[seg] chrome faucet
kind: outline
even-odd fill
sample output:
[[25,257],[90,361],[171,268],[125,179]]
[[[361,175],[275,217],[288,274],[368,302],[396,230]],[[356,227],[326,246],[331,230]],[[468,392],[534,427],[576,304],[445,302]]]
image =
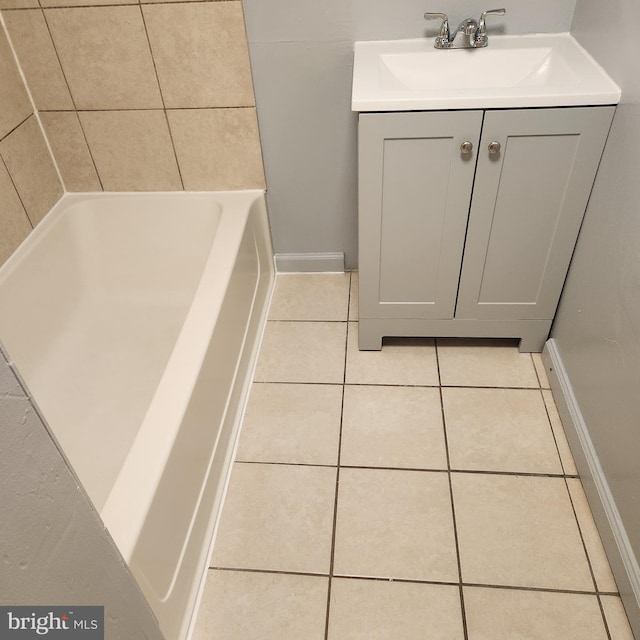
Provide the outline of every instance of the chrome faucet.
[[424,13],[425,20],[442,19],[439,35],[435,38],[434,48],[443,49],[476,48],[486,47],[488,43],[488,39],[486,29],[486,17],[489,15],[505,15],[506,10],[502,8],[498,9],[487,10],[481,14],[479,21],[469,18],[463,20],[451,36],[447,14],[441,13]]

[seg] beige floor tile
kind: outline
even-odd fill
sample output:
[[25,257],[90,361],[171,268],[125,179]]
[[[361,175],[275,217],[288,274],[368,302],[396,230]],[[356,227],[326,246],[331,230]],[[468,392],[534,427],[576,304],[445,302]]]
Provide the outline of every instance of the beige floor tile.
[[463,580],[468,583],[592,591],[594,587],[564,478],[506,476],[454,473],[452,479],[455,511]]
[[324,639],[328,585],[328,578],[312,576],[210,570],[199,611],[193,640],[238,640],[242,639],[279,640],[292,639],[320,640]]
[[344,579],[336,578],[332,582],[328,640],[386,640],[390,639],[407,640],[462,640],[464,636],[462,622],[459,592],[458,586],[407,583],[387,581]]
[[334,574],[348,576],[389,577],[438,581],[458,581],[458,575],[448,480],[447,474],[411,471],[360,469],[342,469],[340,475],[334,560]]
[[349,322],[346,382],[354,384],[422,385],[427,386],[437,386],[439,382],[435,345],[433,339],[386,339],[382,351],[358,351],[357,323]]
[[543,362],[542,358],[542,354],[538,353],[532,353],[531,355],[541,388],[545,389],[549,389],[550,385],[546,369]]
[[539,383],[530,353],[521,353],[512,341],[496,340],[446,339],[438,339],[437,344],[440,373],[442,384],[446,386],[482,386],[539,388]]
[[447,469],[447,461],[439,389],[425,387],[346,386],[345,391],[341,448],[341,465],[430,469]]
[[275,320],[306,320],[329,321],[347,321],[350,280],[350,273],[341,274],[278,274],[268,319]]
[[462,388],[443,388],[442,392],[451,465],[452,469],[537,473],[562,474],[562,468],[542,396],[539,390],[516,389]]
[[495,589],[464,587],[465,609],[469,640],[608,640],[596,595],[592,595],[501,589]]
[[349,315],[348,317],[350,321],[357,321],[359,316],[359,273],[356,271],[351,271],[351,284],[349,304]]
[[330,558],[335,497],[336,469],[320,467],[252,464],[236,463],[234,467],[216,540],[211,566],[216,567],[246,568],[317,573],[328,573]]
[[560,417],[551,391],[543,389],[542,393],[545,403],[556,442],[562,464],[565,474],[570,475],[577,475],[578,473]]
[[606,619],[609,629],[611,640],[634,640],[634,635],[632,631],[622,602],[620,598],[616,596],[601,596],[601,600],[605,614]]
[[289,322],[269,321],[267,325],[255,373],[254,380],[261,382],[279,382],[342,383],[344,378],[344,359],[347,323],[331,322]]
[[618,589],[614,578],[588,503],[581,481],[576,478],[569,478],[567,482],[570,494],[595,578],[600,591],[617,593]]
[[276,462],[283,463],[337,465],[342,402],[342,385],[286,384],[255,383],[252,388],[243,423],[236,459],[243,461]]

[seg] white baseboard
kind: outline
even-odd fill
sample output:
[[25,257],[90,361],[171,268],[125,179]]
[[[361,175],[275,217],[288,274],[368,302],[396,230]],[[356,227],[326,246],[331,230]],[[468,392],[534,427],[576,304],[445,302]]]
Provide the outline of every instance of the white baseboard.
[[286,272],[291,273],[300,272],[300,273],[323,272],[344,272],[344,253],[338,252],[328,252],[326,253],[276,253],[275,258],[276,270],[282,273]]
[[640,638],[640,568],[597,454],[555,340],[551,339],[546,343],[543,353],[543,360],[562,422],[597,526],[623,600],[628,618],[636,636]]

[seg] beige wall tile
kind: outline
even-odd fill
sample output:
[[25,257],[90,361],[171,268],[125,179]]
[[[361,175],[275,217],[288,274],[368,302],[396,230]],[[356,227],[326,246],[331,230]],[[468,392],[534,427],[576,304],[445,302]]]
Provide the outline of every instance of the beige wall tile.
[[184,183],[187,190],[229,190],[251,188],[264,188],[265,183],[256,113],[255,108],[229,109],[169,110],[168,116]]
[[101,7],[58,9],[47,9],[45,13],[62,66],[78,109],[141,109],[162,108],[162,102],[139,6]]
[[38,223],[63,194],[63,189],[40,127],[36,118],[31,117],[17,129],[0,142],[0,155],[4,161],[20,196],[30,220],[34,226]]
[[0,234],[0,265],[4,263],[22,241],[31,232],[31,226],[21,202],[11,180],[4,163],[0,161],[0,226],[2,230]]
[[17,67],[15,60],[4,31],[0,27],[0,139],[27,118],[32,111],[31,104]]
[[133,0],[41,0],[41,4],[42,8],[57,7],[96,6],[107,5],[133,5],[138,4]]
[[4,15],[9,33],[15,48],[37,109],[73,109],[74,105],[63,75],[42,11],[38,9],[33,10],[8,12]]
[[102,187],[99,180],[76,112],[41,112],[40,117],[45,131],[68,191],[101,191]]
[[241,1],[235,0],[227,2],[185,3],[144,6],[143,11],[164,100],[167,108],[255,106],[246,36]]
[[79,116],[104,189],[110,191],[180,190],[182,187],[164,111],[115,111],[113,112],[80,112]]
[[0,9],[13,9],[34,8],[39,8],[38,0],[0,0]]

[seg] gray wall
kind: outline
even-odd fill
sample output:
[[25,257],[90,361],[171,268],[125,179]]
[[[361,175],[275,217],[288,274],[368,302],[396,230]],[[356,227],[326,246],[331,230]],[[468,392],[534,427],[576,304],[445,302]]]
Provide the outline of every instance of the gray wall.
[[[606,20],[602,14],[604,6],[601,0],[581,0],[577,5],[572,32],[604,67],[622,89],[622,100],[617,111],[587,212],[552,334],[555,339],[585,421],[636,556],[640,558],[640,407],[638,400],[640,374],[640,154],[640,76],[638,72],[638,43],[635,31],[640,18],[639,0],[619,0],[606,7]],[[638,610],[629,613],[639,624]]]
[[[355,267],[357,261],[356,135],[357,115],[350,112],[353,43],[358,40],[413,38],[436,34],[437,24],[423,21],[424,12],[430,10],[447,12],[453,24],[468,16],[477,17],[484,10],[495,6],[469,0],[443,0],[430,4],[415,0],[330,0],[320,3],[309,0],[244,0],[244,4],[268,191],[268,201],[275,251],[281,253],[345,252],[347,267]],[[503,0],[495,4],[507,8],[507,16],[492,19],[493,31],[509,33],[569,31],[575,0],[537,0],[533,2]]]
[[56,446],[3,356],[0,354],[0,483],[2,494],[0,505],[0,556],[2,563],[0,582],[0,603],[7,605],[105,605],[105,639],[110,640],[128,640],[135,639],[164,640],[149,608],[111,539],[106,533],[99,517]]

